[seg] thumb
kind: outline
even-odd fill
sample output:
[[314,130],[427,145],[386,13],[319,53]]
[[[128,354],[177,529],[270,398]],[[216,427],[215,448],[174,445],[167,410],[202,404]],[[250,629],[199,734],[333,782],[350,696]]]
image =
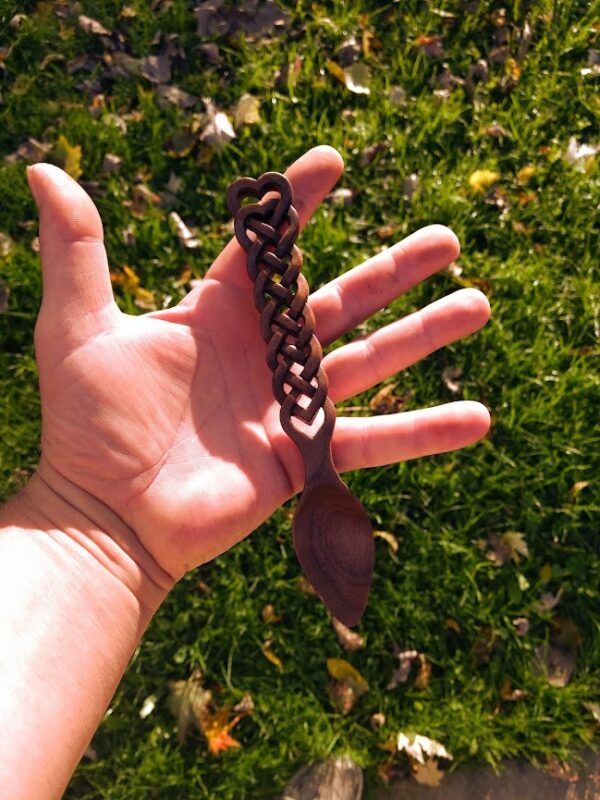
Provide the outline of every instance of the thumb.
[[86,317],[86,330],[91,325],[118,313],[112,290],[100,216],[92,200],[82,187],[60,168],[41,162],[27,168],[27,179],[40,213],[40,244],[43,285],[43,299],[40,318],[52,327],[60,322],[70,326]]

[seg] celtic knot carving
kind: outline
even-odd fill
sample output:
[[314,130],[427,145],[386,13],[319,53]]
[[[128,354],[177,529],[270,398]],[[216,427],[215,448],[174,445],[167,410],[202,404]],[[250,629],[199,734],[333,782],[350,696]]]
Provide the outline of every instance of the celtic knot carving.
[[[235,237],[247,253],[247,272],[254,285],[254,303],[261,315],[260,326],[261,335],[267,344],[267,362],[273,374],[272,385],[274,396],[282,406],[281,419],[283,427],[290,433],[290,418],[294,417],[310,425],[324,405],[327,418],[336,413],[327,397],[327,378],[321,366],[322,348],[314,333],[316,320],[308,304],[309,286],[301,271],[303,262],[302,255],[295,243],[299,230],[298,214],[294,206],[291,186],[285,176],[278,173],[266,173],[258,179],[240,178],[229,189],[227,199],[229,209],[234,216]],[[275,192],[280,196],[264,199],[266,194]],[[257,199],[252,203],[242,204],[247,197]]]

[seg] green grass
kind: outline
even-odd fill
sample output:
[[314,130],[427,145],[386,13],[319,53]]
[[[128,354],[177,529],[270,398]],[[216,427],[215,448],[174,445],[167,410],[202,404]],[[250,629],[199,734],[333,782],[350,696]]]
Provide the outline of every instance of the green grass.
[[[244,127],[225,149],[200,162],[198,149],[180,159],[166,154],[165,141],[188,120],[190,111],[158,105],[154,88],[146,79],[101,79],[102,41],[78,28],[76,14],[60,18],[50,3],[3,3],[1,45],[11,47],[2,76],[0,152],[12,153],[29,135],[53,144],[61,134],[82,149],[82,181],[94,181],[113,270],[130,263],[160,303],[175,303],[185,290],[175,284],[185,262],[200,277],[227,240],[224,192],[233,176],[283,168],[312,144],[327,143],[340,149],[348,166],[342,184],[356,191],[352,205],[321,207],[301,238],[308,278],[316,287],[383,246],[376,229],[392,223],[395,233],[383,245],[433,221],[450,225],[462,241],[463,280],[485,282],[494,318],[482,332],[435,354],[400,376],[401,392],[412,391],[408,409],[454,400],[440,379],[444,367],[456,365],[464,370],[459,398],[483,400],[493,411],[494,427],[484,442],[465,451],[349,476],[377,527],[395,533],[400,545],[396,556],[380,538],[371,602],[360,628],[367,646],[349,655],[340,648],[322,605],[296,588],[299,571],[289,535],[289,508],[283,509],[240,546],[182,580],[154,619],[93,742],[99,760],[81,765],[65,797],[82,800],[197,797],[262,798],[274,795],[298,767],[309,760],[348,751],[366,769],[369,788],[388,754],[379,747],[392,735],[410,730],[437,738],[454,754],[456,766],[473,759],[497,765],[503,757],[519,754],[535,761],[569,757],[592,740],[598,728],[584,703],[599,700],[598,479],[600,465],[598,340],[600,324],[597,229],[600,178],[597,160],[580,172],[563,159],[569,138],[598,142],[598,79],[582,76],[589,48],[599,48],[599,2],[505,3],[512,55],[517,51],[516,33],[527,19],[534,33],[520,78],[511,92],[499,85],[506,66],[491,64],[489,80],[479,85],[476,102],[459,86],[443,101],[433,95],[433,83],[445,63],[460,77],[495,45],[490,2],[471,12],[460,2],[286,4],[293,20],[284,35],[265,41],[218,40],[223,60],[221,67],[208,66],[199,52],[192,7],[182,0],[151,5],[133,0],[137,16],[123,20],[115,0],[79,3],[79,10],[122,32],[128,52],[138,57],[157,52],[154,35],[176,33],[187,58],[174,68],[172,83],[229,109],[245,91],[260,96],[262,123]],[[0,267],[11,293],[8,310],[0,316],[1,495],[6,498],[23,484],[39,456],[39,412],[32,335],[41,289],[37,256],[31,248],[36,216],[20,163],[0,163],[0,227],[15,243]],[[166,703],[168,680],[184,678],[198,666],[221,702],[236,702],[250,690],[257,710],[235,730],[244,747],[213,758],[198,734],[179,747]],[[547,638],[553,617],[572,620],[580,636],[575,673],[565,688],[554,688],[532,670],[532,650]],[[174,210],[198,226],[202,249],[183,252],[169,226],[165,208],[152,206],[138,219],[123,204],[139,176],[158,193],[173,173],[184,181]],[[361,14],[381,42],[370,59],[371,95],[352,95],[325,67],[349,33],[360,39]],[[325,659],[345,656],[366,676],[371,687],[347,717],[335,712],[328,698]],[[426,653],[434,668],[429,688],[421,692],[409,683],[385,690],[395,663],[392,642]],[[371,320],[373,327],[457,289],[456,279],[442,272]],[[523,533],[531,555],[518,564],[492,565],[477,542],[508,531]],[[479,168],[498,170],[507,211],[470,190],[467,178]],[[420,34],[442,34],[445,57],[429,62],[413,44]],[[90,54],[91,70],[65,74],[64,61],[42,62],[49,53]],[[296,85],[276,89],[274,72],[298,56],[302,59]],[[98,78],[106,111],[93,117],[81,81]],[[472,648],[491,625],[497,641],[488,662],[476,665]],[[534,610],[543,591],[565,592],[555,612]],[[100,169],[106,151],[123,157],[122,172],[107,177]],[[529,694],[518,703],[499,702],[505,679]],[[260,654],[267,637],[285,666],[282,674]],[[416,171],[420,187],[410,203],[403,196],[403,179]],[[264,624],[260,610],[270,602],[284,618],[278,625]],[[137,712],[150,693],[159,697],[155,711],[142,721]],[[404,87],[407,103],[395,107],[387,97],[392,85]],[[367,167],[358,163],[364,146],[384,145]],[[530,164],[536,169],[528,187],[518,186],[517,172]],[[511,619],[527,615],[530,632],[518,638]],[[373,733],[368,717],[379,710],[387,717],[382,730]],[[119,290],[121,308],[139,314],[130,294]],[[27,18],[17,30],[7,26],[12,14],[25,11]],[[136,244],[126,246],[120,232],[132,223]],[[126,137],[106,114],[118,114],[126,119]],[[485,133],[493,122],[507,130],[501,139]],[[535,200],[521,207],[518,195],[535,190]],[[199,577],[211,587],[210,595],[197,590]],[[590,483],[576,495],[572,487],[580,481]]]

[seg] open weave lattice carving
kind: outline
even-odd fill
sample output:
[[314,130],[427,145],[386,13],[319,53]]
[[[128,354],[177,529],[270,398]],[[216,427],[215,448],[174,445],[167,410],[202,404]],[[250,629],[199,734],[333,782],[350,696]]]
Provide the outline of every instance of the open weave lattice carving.
[[[266,173],[257,180],[250,178],[239,179],[231,187],[228,194],[229,209],[235,217],[235,235],[247,254],[247,271],[254,284],[254,303],[261,316],[260,331],[267,345],[267,362],[273,373],[273,393],[282,407],[280,416],[287,431],[290,417],[296,417],[311,425],[319,411],[327,402],[327,378],[321,366],[322,348],[314,333],[315,318],[307,302],[309,286],[302,273],[302,255],[295,243],[299,229],[298,214],[292,204],[291,188],[286,178],[278,173]],[[242,198],[250,196],[260,200],[269,191],[276,191],[280,197],[241,206]]]

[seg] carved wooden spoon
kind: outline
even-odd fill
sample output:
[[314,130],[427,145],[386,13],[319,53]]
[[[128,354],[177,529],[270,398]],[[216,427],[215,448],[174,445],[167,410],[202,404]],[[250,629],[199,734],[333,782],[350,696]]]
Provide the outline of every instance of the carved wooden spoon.
[[[228,189],[228,207],[233,215],[236,238],[247,253],[247,271],[255,286],[254,300],[261,317],[261,333],[267,345],[267,362],[273,373],[273,393],[281,405],[280,420],[283,428],[300,450],[305,464],[305,486],[294,518],[293,535],[296,552],[305,573],[332,614],[346,625],[354,625],[360,620],[367,602],[374,562],[374,544],[371,526],[363,507],[339,478],[332,459],[331,442],[336,419],[334,406],[327,396],[327,378],[321,366],[322,349],[314,333],[315,320],[307,300],[309,292],[308,284],[301,272],[302,256],[295,243],[299,227],[290,183],[282,174],[269,172],[257,179],[239,178]],[[277,192],[279,197],[243,205],[246,197],[262,200],[267,192]]]

